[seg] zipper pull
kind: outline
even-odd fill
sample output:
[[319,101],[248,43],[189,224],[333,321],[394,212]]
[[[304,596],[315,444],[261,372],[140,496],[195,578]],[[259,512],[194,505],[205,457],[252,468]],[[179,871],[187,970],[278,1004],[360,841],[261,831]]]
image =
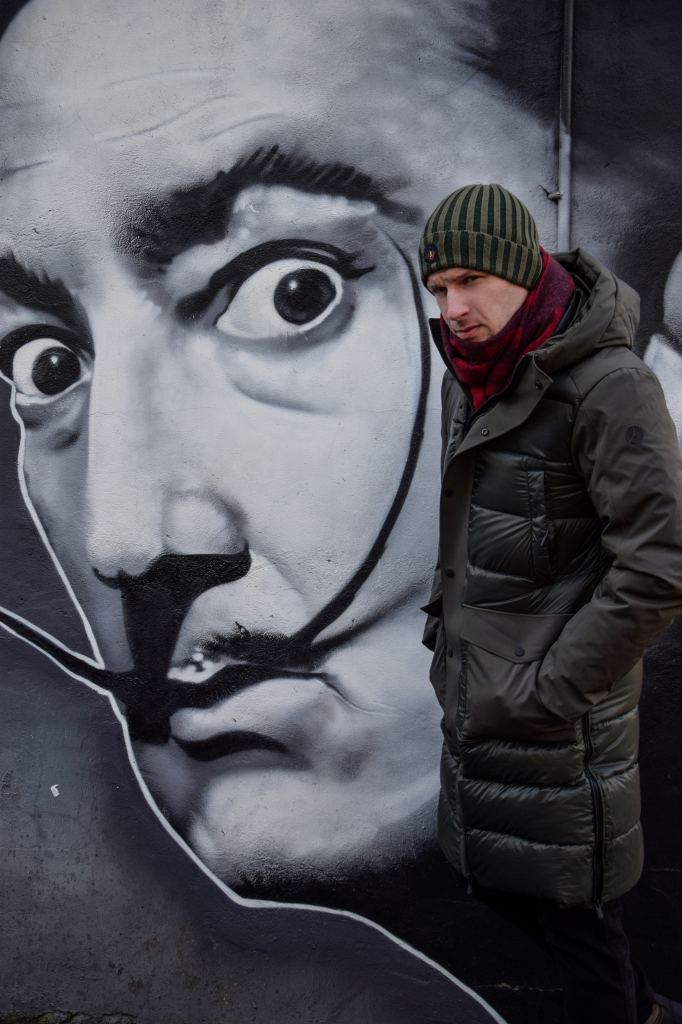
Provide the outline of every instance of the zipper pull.
[[604,919],[604,914],[602,904],[600,900],[595,903],[595,909],[597,917],[600,921]]
[[467,884],[467,895],[469,896],[473,895],[473,884],[471,878],[469,878]]

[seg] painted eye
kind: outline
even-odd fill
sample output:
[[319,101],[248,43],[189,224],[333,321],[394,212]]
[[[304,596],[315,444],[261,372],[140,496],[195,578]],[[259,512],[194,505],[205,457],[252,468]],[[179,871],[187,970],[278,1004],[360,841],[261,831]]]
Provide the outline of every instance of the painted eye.
[[296,325],[308,323],[314,320],[330,307],[336,297],[337,289],[327,273],[313,268],[306,268],[286,274],[279,282],[275,290],[273,302],[277,313],[286,321]]
[[246,279],[235,294],[226,311],[217,319],[215,326],[229,335],[254,338],[271,338],[281,336],[297,336],[318,326],[325,321],[342,300],[345,284],[343,277],[333,268],[324,264],[292,258],[275,261],[260,269]]
[[80,359],[74,351],[54,338],[40,337],[27,342],[17,349],[12,360],[10,381],[21,395],[33,398],[48,398],[61,394],[81,379],[84,369]]

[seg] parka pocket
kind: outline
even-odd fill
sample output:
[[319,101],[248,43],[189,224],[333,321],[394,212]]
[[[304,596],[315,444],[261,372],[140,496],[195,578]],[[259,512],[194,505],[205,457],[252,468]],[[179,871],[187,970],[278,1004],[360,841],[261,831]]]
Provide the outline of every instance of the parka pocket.
[[571,615],[523,615],[463,605],[460,634],[466,649],[466,704],[460,723],[460,736],[463,743],[489,738],[541,742],[563,742],[575,740],[577,731],[574,725],[554,713],[539,700],[536,690],[540,665],[548,649],[560,634]]
[[429,678],[441,706],[444,707],[446,694],[446,675],[445,652],[445,633],[443,620],[439,619],[437,625],[433,654],[429,674]]
[[439,629],[442,623],[442,595],[439,591],[427,604],[419,609],[426,614],[426,620],[422,637],[422,644],[434,653]]

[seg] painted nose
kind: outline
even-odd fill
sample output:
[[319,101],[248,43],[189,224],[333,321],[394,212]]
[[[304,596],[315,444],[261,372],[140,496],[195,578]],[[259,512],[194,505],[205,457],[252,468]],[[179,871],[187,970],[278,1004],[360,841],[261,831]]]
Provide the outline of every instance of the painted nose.
[[97,359],[90,392],[87,428],[87,476],[85,502],[86,537],[90,563],[97,573],[110,579],[121,575],[140,576],[163,554],[187,554],[232,553],[245,549],[241,514],[236,505],[227,505],[221,480],[221,497],[214,492],[207,474],[203,472],[199,438],[201,434],[201,402],[188,393],[189,383],[180,371],[175,374],[167,367],[168,355],[159,363],[143,346],[143,358],[118,349],[116,360]]

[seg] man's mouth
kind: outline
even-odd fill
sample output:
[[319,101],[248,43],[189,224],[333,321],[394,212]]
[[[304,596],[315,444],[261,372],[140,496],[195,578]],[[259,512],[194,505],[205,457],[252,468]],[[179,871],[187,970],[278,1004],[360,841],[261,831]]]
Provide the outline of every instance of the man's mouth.
[[477,324],[464,327],[460,327],[454,332],[456,336],[462,339],[466,340],[472,337],[476,333],[478,332],[480,325]]

